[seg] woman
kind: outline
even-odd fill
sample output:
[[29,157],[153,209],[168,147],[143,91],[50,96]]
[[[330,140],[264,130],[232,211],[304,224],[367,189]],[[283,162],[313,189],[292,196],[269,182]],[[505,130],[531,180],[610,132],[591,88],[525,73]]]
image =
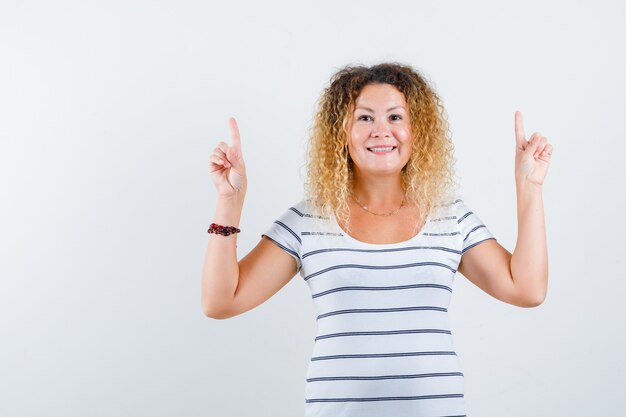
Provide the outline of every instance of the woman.
[[309,286],[317,312],[317,335],[307,374],[305,415],[331,417],[406,416],[459,416],[465,414],[463,373],[454,349],[447,313],[454,277],[457,271],[493,297],[515,306],[530,307],[541,304],[547,292],[547,254],[541,190],[553,148],[538,132],[526,140],[519,111],[515,115],[516,158],[515,173],[518,202],[518,239],[513,255],[500,245],[482,222],[454,193],[453,152],[441,100],[422,76],[408,65],[393,64],[347,67],[335,74],[320,101],[310,142],[306,198],[291,206],[263,235],[257,246],[238,263],[236,255],[236,234],[246,189],[246,173],[236,121],[230,120],[232,145],[220,142],[211,157],[211,175],[219,196],[214,222],[229,229],[213,225],[208,243],[203,274],[202,302],[205,314],[218,320],[235,316],[262,304],[299,272]]

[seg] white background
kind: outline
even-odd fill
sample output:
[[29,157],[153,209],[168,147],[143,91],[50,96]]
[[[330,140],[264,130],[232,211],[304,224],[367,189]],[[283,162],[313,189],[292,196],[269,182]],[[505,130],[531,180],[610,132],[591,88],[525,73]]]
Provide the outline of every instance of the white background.
[[626,7],[622,1],[470,1],[218,2],[196,1],[1,1],[0,13],[0,395],[1,416],[145,416],[294,417],[303,415],[305,375],[315,333],[313,306],[306,283],[298,276],[266,303],[247,313],[222,322],[203,316],[200,300],[201,268],[217,196],[208,174],[208,157],[219,140],[229,141],[228,116],[238,119],[249,184],[238,239],[239,258],[245,256],[276,217],[301,198],[306,173],[304,148],[317,99],[333,73],[343,65],[398,61],[412,65],[426,75],[445,102],[456,148],[457,170],[465,200],[509,251],[514,251],[517,229],[514,171],[514,111],[522,110],[527,136],[541,131],[555,148],[544,191],[549,257],[549,294],[538,308],[522,309],[494,299],[458,275],[450,310],[455,344],[465,372],[467,414],[472,417],[492,417],[616,415],[624,411],[620,396],[626,389],[625,278],[623,267],[625,148]]

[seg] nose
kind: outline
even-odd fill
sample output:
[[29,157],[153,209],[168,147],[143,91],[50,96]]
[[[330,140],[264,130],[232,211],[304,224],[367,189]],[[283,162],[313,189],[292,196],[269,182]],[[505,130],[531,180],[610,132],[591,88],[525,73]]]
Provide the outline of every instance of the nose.
[[386,120],[383,119],[385,118],[379,118],[373,123],[372,134],[371,132],[372,137],[389,137],[390,135],[390,127]]

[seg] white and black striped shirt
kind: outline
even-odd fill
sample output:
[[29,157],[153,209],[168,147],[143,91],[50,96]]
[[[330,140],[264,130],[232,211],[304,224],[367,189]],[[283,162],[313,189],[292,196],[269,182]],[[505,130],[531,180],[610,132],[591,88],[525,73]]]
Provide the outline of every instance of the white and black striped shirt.
[[344,232],[334,219],[322,227],[308,200],[302,200],[285,211],[263,234],[296,259],[299,275],[308,283],[317,313],[317,333],[306,377],[305,405],[306,417],[443,417],[465,415],[463,373],[455,351],[448,316],[453,281],[463,253],[478,244],[494,237],[477,215],[459,199],[445,207],[443,214],[435,218],[428,217],[422,231],[407,241],[389,244],[374,244],[359,241]]

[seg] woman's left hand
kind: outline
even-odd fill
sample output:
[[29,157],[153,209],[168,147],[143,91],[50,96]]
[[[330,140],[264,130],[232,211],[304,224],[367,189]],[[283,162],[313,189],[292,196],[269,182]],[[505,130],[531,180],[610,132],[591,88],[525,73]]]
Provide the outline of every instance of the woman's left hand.
[[533,133],[529,140],[526,140],[522,122],[522,116],[520,111],[515,111],[515,131],[516,145],[515,168],[515,178],[518,184],[531,183],[537,185],[542,186],[547,173],[552,153],[553,145],[549,144],[546,137],[537,132]]

